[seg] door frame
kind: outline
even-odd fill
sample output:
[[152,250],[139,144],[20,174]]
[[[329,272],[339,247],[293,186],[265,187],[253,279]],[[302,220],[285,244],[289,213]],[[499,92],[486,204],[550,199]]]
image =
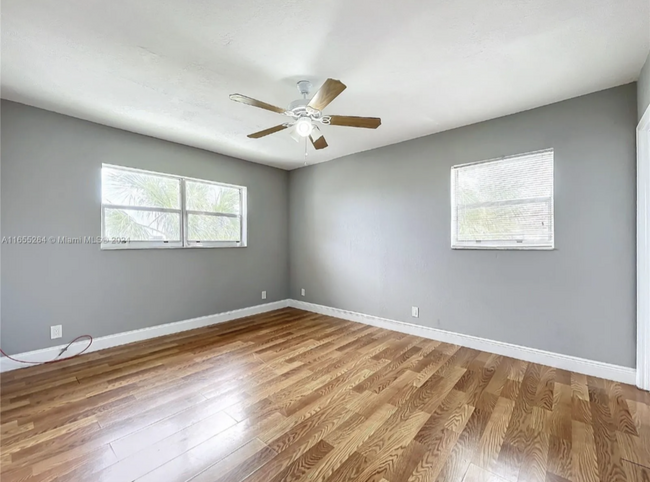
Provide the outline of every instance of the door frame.
[[648,106],[637,127],[637,264],[637,387],[646,390],[650,390],[650,108]]

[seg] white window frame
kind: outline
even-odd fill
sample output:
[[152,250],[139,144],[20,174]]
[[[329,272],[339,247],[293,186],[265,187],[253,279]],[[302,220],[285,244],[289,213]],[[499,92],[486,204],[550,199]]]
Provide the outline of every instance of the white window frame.
[[[452,166],[450,181],[451,188],[450,192],[451,216],[451,249],[522,250],[555,250],[555,224],[554,201],[554,187],[555,181],[554,176],[555,158],[553,148],[529,152]],[[485,240],[463,241],[458,240],[458,209],[455,192],[456,186],[456,172],[460,169],[470,166],[497,162],[542,153],[551,153],[553,157],[552,175],[553,179],[550,197],[536,198],[479,203],[473,206],[518,205],[533,202],[546,202],[550,203],[552,239],[547,243],[523,240]]]
[[[101,250],[139,249],[163,249],[186,248],[214,248],[247,247],[247,188],[242,186],[206,180],[151,171],[110,164],[102,164],[102,167],[117,169],[173,179],[179,181],[180,209],[142,207],[105,204],[102,196],[101,209],[101,232],[102,242]],[[105,233],[105,208],[123,209],[154,212],[164,212],[175,213],[180,216],[180,240],[166,241],[132,241],[121,243],[110,242]],[[240,214],[186,210],[186,181],[196,182],[239,190],[240,202]],[[188,240],[188,214],[193,214],[219,217],[240,218],[240,241],[210,241]]]

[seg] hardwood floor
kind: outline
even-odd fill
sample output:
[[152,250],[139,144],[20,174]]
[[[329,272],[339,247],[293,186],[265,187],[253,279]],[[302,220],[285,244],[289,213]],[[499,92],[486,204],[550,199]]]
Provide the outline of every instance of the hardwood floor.
[[629,386],[478,351],[292,309],[285,309],[228,323],[97,352],[58,364],[33,367],[1,375],[2,481],[128,481],[259,482],[307,480],[318,481],[450,481],[483,482],[524,481],[570,482],[650,481],[650,394]]

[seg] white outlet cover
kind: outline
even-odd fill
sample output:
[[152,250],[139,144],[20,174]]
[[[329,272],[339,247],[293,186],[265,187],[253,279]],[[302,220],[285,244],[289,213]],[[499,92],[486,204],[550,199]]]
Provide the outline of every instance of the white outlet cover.
[[262,299],[266,299],[267,297],[267,293],[266,291],[262,291]]
[[301,290],[301,295],[304,296],[305,296],[306,292],[304,288],[302,289]]
[[412,317],[417,318],[419,317],[419,308],[414,306],[412,308]]
[[62,336],[62,325],[54,325],[56,326],[51,326],[51,339],[55,339],[63,337]]

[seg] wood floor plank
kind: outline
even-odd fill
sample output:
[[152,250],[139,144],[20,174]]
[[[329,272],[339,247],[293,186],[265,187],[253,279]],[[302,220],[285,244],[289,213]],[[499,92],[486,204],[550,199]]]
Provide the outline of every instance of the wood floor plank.
[[[236,424],[235,420],[224,413],[220,412],[207,418],[148,446],[143,450],[121,459],[119,462],[96,474],[96,481],[102,481],[123,480],[131,478],[135,479],[143,476],[172,460],[182,455],[194,447],[200,445],[209,440],[214,439],[217,434]],[[167,468],[164,473],[169,473]]]
[[600,480],[597,457],[592,426],[579,422],[575,421],[572,423],[573,431],[572,454],[572,473],[576,482],[597,482]]
[[[262,465],[272,457],[276,455],[269,447],[258,439],[254,438],[225,457],[190,479],[193,482],[214,482],[220,479],[225,480],[240,480],[251,473],[257,468]],[[163,469],[166,477],[169,477],[169,466]],[[153,477],[156,474],[151,474],[149,478]]]
[[481,438],[479,447],[476,455],[474,459],[475,463],[478,467],[489,471],[493,470],[500,452],[514,406],[514,402],[507,398],[500,397],[497,402],[494,410],[486,428]]
[[277,454],[268,447],[265,447],[249,457],[232,470],[226,473],[222,473],[221,477],[211,477],[209,475],[205,482],[229,482],[235,480],[243,480],[248,476],[263,466],[275,457]]
[[[238,401],[241,397],[234,396],[231,398],[223,398],[217,401],[209,400],[200,402],[185,410],[148,426],[143,429],[111,442],[111,446],[116,455],[120,459],[124,459],[136,453],[150,445],[165,439],[170,436],[187,428],[198,423],[211,423],[213,419],[210,417],[217,416],[224,409],[224,405],[229,405]],[[219,403],[223,400],[227,400],[225,404]]]
[[646,482],[650,481],[650,468],[640,465],[632,463],[627,461],[623,461],[623,465],[627,478],[628,482]]
[[210,482],[328,481],[423,482],[583,482],[648,481],[650,468],[650,394],[626,385],[475,350],[291,308],[286,308],[229,322],[92,353],[56,364],[37,366],[0,375],[0,457],[2,481],[60,482],[67,481]]
[[460,435],[458,432],[446,429],[443,429],[435,438],[428,441],[427,446],[428,450],[417,464],[408,480],[410,482],[436,481],[445,464]]
[[590,390],[590,395],[594,438],[598,463],[599,473],[601,480],[605,480],[613,482],[626,481],[626,475],[621,463],[621,454],[615,430],[615,424],[609,409],[609,405],[607,397],[601,397],[597,395],[593,395]]
[[572,458],[572,442],[566,440],[550,434],[549,440],[548,459],[547,470],[553,474],[569,480],[573,479]]
[[471,464],[464,477],[462,482],[505,482],[505,480],[490,472],[473,464]]

